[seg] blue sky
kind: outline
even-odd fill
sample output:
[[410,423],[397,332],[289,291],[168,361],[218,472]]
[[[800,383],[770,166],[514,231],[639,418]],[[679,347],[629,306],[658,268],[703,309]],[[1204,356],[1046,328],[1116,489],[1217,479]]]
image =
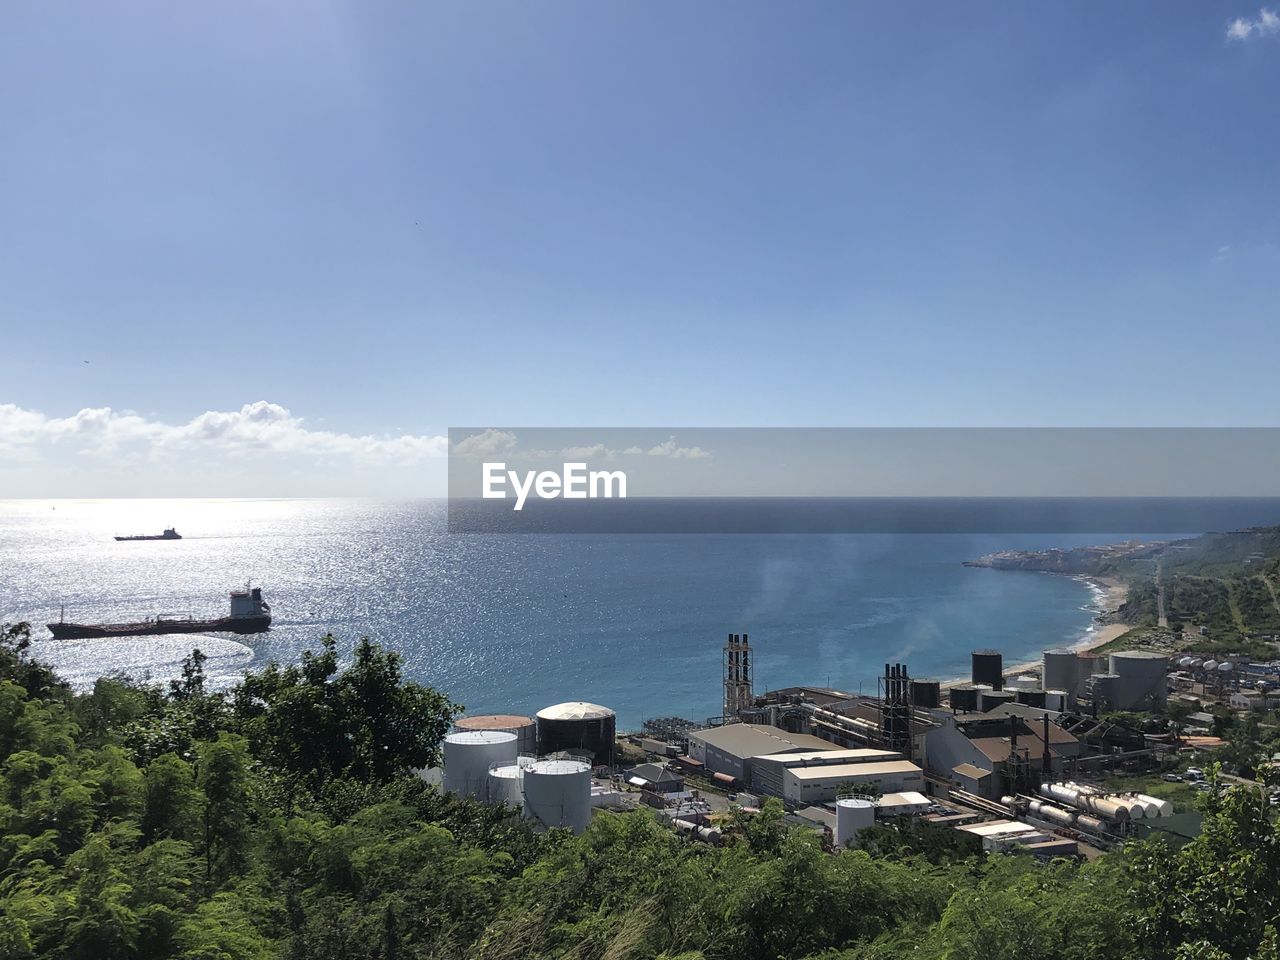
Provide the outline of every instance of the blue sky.
[[[8,135],[0,159],[0,313],[7,361],[0,396],[0,493],[411,492],[448,425],[1273,425],[1279,400],[1280,191],[1277,187],[1280,24],[1257,3],[650,3],[44,4],[8,3],[0,14],[0,106]],[[195,451],[144,482],[109,466],[113,449],[151,450],[157,439]],[[242,437],[230,467],[201,442]],[[307,480],[319,462],[332,471],[324,485]]]

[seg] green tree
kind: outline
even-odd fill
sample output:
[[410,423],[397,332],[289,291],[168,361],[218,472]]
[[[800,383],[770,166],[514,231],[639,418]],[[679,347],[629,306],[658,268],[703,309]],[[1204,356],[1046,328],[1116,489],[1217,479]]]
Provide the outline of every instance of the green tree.
[[199,754],[197,784],[203,796],[201,815],[202,823],[202,845],[206,868],[205,881],[222,880],[241,867],[248,828],[249,804],[247,795],[248,763],[247,743],[243,738],[223,732],[216,740],[202,745]]
[[201,817],[201,795],[195,785],[195,776],[191,765],[173,754],[165,754],[152,761],[146,770],[144,788],[144,801],[140,825],[144,839],[148,842],[164,838],[188,839],[195,836],[194,828]]

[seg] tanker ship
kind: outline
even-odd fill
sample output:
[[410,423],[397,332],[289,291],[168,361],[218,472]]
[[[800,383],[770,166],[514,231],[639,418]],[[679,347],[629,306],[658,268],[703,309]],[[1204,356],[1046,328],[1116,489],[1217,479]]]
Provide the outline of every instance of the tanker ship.
[[171,527],[164,530],[162,534],[154,535],[143,535],[115,536],[114,539],[119,542],[124,541],[147,541],[170,540],[178,540],[182,539],[181,535],[177,533],[176,529]]
[[211,619],[196,619],[189,616],[160,615],[140,622],[89,624],[67,622],[64,618],[46,625],[55,639],[76,639],[214,632],[230,632],[240,634],[253,634],[268,630],[272,619],[270,606],[263,600],[261,589],[247,586],[244,590],[234,591],[230,594],[230,616]]

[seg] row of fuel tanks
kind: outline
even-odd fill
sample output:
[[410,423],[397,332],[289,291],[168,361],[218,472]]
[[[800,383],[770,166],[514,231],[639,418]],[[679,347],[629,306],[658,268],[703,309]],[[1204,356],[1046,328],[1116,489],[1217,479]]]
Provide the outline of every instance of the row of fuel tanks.
[[592,769],[597,766],[613,766],[616,720],[613,710],[586,702],[570,702],[543,709],[533,718],[511,715],[493,715],[463,718],[444,739],[444,791],[522,810],[525,816],[549,827],[563,827],[580,834],[590,823],[592,803]]
[[1132,822],[1172,816],[1176,811],[1169,801],[1139,793],[1108,793],[1090,785],[1068,781],[1042,784],[1036,797],[1003,796],[1002,803],[1011,809],[1059,827],[1075,829],[1098,835],[1125,833]]

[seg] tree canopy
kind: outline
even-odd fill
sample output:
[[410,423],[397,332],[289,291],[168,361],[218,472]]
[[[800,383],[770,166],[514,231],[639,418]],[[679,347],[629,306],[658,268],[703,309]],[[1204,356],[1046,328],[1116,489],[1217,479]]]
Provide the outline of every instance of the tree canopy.
[[939,827],[880,826],[867,834],[862,849],[831,853],[813,832],[788,828],[776,801],[726,822],[722,845],[710,846],[673,833],[647,812],[598,815],[583,836],[533,831],[518,815],[440,793],[410,771],[431,764],[459,706],[438,692],[404,680],[397,655],[363,639],[344,666],[332,636],[292,666],[268,665],[225,694],[208,691],[199,654],[193,652],[180,679],[162,687],[106,678],[81,695],[31,659],[25,627],[6,629],[0,648],[0,958],[266,960],[537,960],[541,958],[768,960],[780,958],[963,960],[1265,958],[1279,960],[1280,838],[1266,795],[1243,788],[1208,795],[1204,835],[1175,851],[1153,840],[1085,864],[982,854]]

